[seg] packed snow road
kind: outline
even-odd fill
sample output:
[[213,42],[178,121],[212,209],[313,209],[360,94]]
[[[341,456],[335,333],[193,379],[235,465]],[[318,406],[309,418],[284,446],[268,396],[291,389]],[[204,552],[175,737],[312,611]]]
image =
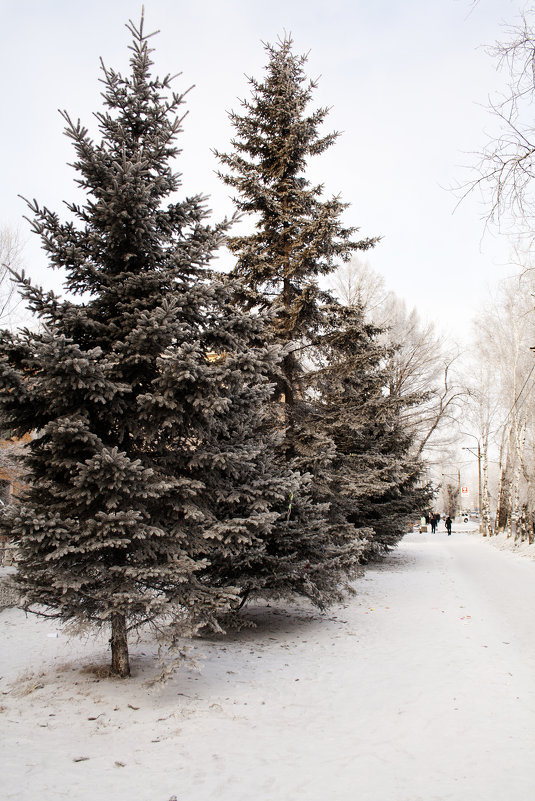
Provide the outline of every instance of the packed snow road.
[[272,606],[251,611],[258,625],[256,629],[195,644],[195,652],[204,656],[201,674],[184,668],[164,686],[146,686],[153,673],[154,645],[142,641],[134,647],[134,677],[126,682],[99,678],[93,667],[108,660],[104,643],[69,641],[47,621],[25,618],[17,609],[0,613],[2,697],[2,799],[17,801],[95,801],[170,801],[300,801],[527,801],[535,796],[535,561],[494,548],[475,534],[409,534],[384,563],[372,568],[356,583],[357,597],[325,616],[303,607],[296,611]]

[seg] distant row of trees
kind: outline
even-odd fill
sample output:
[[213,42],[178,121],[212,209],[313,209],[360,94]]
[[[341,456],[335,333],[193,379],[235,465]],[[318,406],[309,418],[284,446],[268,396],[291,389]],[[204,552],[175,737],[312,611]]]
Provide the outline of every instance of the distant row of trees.
[[[3,425],[16,437],[36,430],[26,455],[28,490],[2,518],[0,527],[19,541],[18,585],[26,607],[77,625],[111,626],[112,672],[124,676],[129,674],[128,636],[137,627],[152,623],[169,641],[206,627],[219,630],[226,616],[254,598],[306,596],[320,608],[342,597],[364,562],[395,544],[431,497],[423,472],[422,454],[456,404],[440,342],[391,297],[372,312],[372,302],[360,294],[338,300],[321,282],[334,279],[337,268],[376,244],[376,238],[361,239],[342,221],[346,206],[306,179],[307,161],[335,143],[336,135],[318,133],[328,110],[307,111],[316,85],[305,78],[305,58],[294,55],[290,38],[267,47],[268,63],[263,81],[251,80],[251,96],[231,118],[236,133],[229,153],[218,153],[222,179],[234,189],[245,232],[236,235],[232,219],[210,225],[203,195],[177,200],[181,177],[173,171],[184,96],[173,91],[170,78],[153,78],[151,52],[142,22],[131,24],[131,72],[125,77],[104,66],[104,109],[97,114],[99,142],[65,112],[66,133],[74,145],[77,182],[86,192],[85,204],[70,203],[67,221],[34,201],[28,205],[51,266],[64,271],[67,299],[36,286],[20,271],[17,286],[40,326],[4,333],[0,350],[0,412]],[[236,263],[229,276],[213,271],[209,262],[225,242]]]
[[471,419],[478,438],[481,472],[482,520],[484,534],[507,531],[509,537],[514,529],[516,538],[533,541],[535,532],[535,406],[533,401],[535,385],[535,365],[533,351],[535,340],[535,316],[533,310],[533,298],[535,290],[535,276],[531,270],[503,281],[476,319],[474,345],[473,372],[469,390]]

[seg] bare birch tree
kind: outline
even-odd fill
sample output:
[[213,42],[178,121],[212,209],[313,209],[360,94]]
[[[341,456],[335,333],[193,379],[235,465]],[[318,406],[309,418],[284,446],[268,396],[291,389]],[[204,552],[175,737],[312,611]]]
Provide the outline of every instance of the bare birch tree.
[[[11,279],[11,270],[19,270],[21,266],[21,245],[18,233],[7,227],[0,227],[0,329],[12,327],[16,321],[16,311],[21,302],[14,284]],[[19,478],[21,474],[21,468],[19,458],[22,448],[21,443],[9,440],[9,433],[4,430],[3,422],[0,418],[0,502],[5,503],[10,502],[13,480]]]
[[12,270],[20,270],[22,257],[22,247],[18,233],[7,227],[0,227],[0,327],[10,327],[15,321],[15,313],[21,302],[12,279]]
[[388,322],[386,335],[390,344],[395,348],[391,358],[391,393],[402,396],[425,395],[425,401],[408,410],[406,424],[415,431],[416,454],[426,453],[428,460],[433,461],[432,451],[441,451],[452,446],[458,438],[457,418],[466,393],[454,375],[454,368],[459,352],[437,334],[432,323],[422,323],[416,311],[407,311],[405,303],[395,296],[383,306],[383,320]]
[[525,531],[528,537],[532,537],[535,508],[535,473],[533,456],[534,416],[535,363],[532,347],[535,337],[535,318],[532,311],[535,280],[531,270],[526,269],[521,276],[505,280],[476,319],[475,352],[480,368],[479,372],[474,371],[475,380],[471,393],[471,406],[482,405],[481,398],[486,396],[486,409],[481,414],[479,433],[486,446],[486,460],[488,466],[488,449],[495,449],[498,465],[498,484],[496,498],[496,531],[511,533]]
[[390,393],[405,398],[417,398],[418,402],[408,406],[405,411],[405,424],[414,433],[415,455],[425,455],[428,461],[436,461],[432,453],[451,448],[458,438],[457,418],[466,394],[454,374],[458,353],[457,349],[436,333],[432,323],[423,324],[415,309],[409,312],[404,301],[386,289],[384,278],[370,268],[368,264],[357,257],[338,268],[331,285],[345,305],[360,305],[371,322],[383,330],[383,340],[390,348]]
[[487,204],[487,222],[495,223],[504,228],[513,228],[516,235],[523,234],[532,243],[535,229],[535,194],[533,182],[535,175],[535,128],[533,112],[533,102],[535,98],[535,7],[523,11],[516,24],[506,27],[504,40],[496,42],[487,52],[495,59],[498,72],[506,75],[506,88],[490,97],[488,108],[496,127],[484,146],[476,155],[478,160],[474,168],[475,177],[460,187],[462,198],[476,190],[480,191]]
[[371,268],[368,262],[358,255],[354,253],[347,262],[342,263],[332,275],[329,282],[331,288],[344,305],[349,307],[360,306],[364,309],[368,317],[381,327],[383,314],[381,311],[394,295],[391,291],[387,290],[384,278]]

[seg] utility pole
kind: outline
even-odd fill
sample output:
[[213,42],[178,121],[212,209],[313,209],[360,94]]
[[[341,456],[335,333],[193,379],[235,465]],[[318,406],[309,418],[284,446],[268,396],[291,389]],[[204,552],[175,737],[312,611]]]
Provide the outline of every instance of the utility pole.
[[480,531],[482,527],[481,519],[482,501],[482,483],[481,452],[481,446],[480,439],[474,435],[467,433],[469,432],[461,432],[462,434],[473,437],[477,443],[477,453],[474,452],[473,448],[465,446],[461,449],[467,450],[478,459],[478,513],[480,517]]

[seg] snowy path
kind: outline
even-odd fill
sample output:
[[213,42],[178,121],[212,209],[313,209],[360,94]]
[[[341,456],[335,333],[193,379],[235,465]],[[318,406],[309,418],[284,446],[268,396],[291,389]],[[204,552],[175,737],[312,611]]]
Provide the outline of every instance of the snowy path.
[[396,552],[357,583],[358,595],[344,607],[324,616],[304,608],[293,615],[277,608],[256,611],[258,628],[233,637],[200,642],[195,650],[205,655],[203,673],[183,670],[163,688],[144,685],[153,672],[151,644],[136,645],[135,677],[127,682],[100,680],[85,667],[108,661],[103,645],[51,637],[54,629],[50,622],[26,618],[15,609],[0,613],[2,697],[0,718],[2,799],[13,801],[168,801],[174,795],[178,801],[527,801],[535,796],[535,561],[495,549],[473,534],[408,535]]

